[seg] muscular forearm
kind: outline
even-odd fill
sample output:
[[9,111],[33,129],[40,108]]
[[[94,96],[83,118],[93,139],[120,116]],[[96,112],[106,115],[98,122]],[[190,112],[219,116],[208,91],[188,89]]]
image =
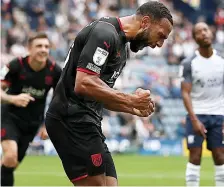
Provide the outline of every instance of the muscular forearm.
[[196,118],[196,116],[193,110],[192,101],[189,93],[185,92],[182,92],[183,99],[185,107],[188,113],[191,120],[197,119]]
[[100,79],[97,79],[95,77],[89,78],[87,79],[89,80],[82,80],[82,83],[78,82],[75,83],[81,86],[75,88],[75,92],[78,94],[89,97],[95,100],[104,104],[105,108],[111,110],[120,112],[133,113],[133,107],[131,104],[132,95],[123,93],[120,92],[111,88]]
[[118,104],[114,103],[112,104],[104,104],[104,108],[105,108],[112,111],[121,112],[129,113],[135,115],[134,111],[133,113],[133,108],[127,107],[127,106],[123,104]]

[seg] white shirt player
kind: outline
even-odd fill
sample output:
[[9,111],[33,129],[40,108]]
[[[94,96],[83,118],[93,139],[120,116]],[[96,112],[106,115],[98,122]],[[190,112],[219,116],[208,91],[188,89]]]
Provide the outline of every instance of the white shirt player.
[[216,115],[224,115],[224,58],[219,55],[216,50],[213,50],[213,55],[209,58],[205,58],[200,55],[199,51],[196,51],[194,56],[189,59],[185,59],[183,62],[183,81],[191,83],[192,87],[191,96],[193,108],[195,114]]

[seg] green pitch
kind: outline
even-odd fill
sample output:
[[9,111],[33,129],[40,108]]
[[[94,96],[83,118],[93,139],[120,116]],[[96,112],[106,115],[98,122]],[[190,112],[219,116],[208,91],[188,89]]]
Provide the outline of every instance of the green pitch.
[[[130,186],[185,186],[185,169],[187,161],[187,157],[162,157],[148,156],[126,155],[114,155],[114,160],[116,165],[118,176],[119,181],[119,185]],[[15,185],[26,186],[72,186],[65,175],[60,161],[57,156],[28,156],[19,167],[16,171],[15,176]],[[214,186],[214,172],[212,160],[211,158],[203,158],[203,161],[201,171],[201,185],[208,186]]]

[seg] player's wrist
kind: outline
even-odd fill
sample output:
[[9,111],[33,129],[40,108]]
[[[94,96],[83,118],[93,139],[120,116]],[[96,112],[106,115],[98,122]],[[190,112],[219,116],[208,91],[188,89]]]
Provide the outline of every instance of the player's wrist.
[[6,102],[10,104],[14,104],[14,96],[12,95],[6,95]]
[[196,115],[194,114],[190,114],[192,115],[189,115],[190,120],[193,121],[197,121],[198,119]]

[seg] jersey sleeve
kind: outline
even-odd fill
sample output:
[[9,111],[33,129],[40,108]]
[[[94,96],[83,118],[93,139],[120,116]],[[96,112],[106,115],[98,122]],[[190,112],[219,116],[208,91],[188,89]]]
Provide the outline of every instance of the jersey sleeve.
[[[113,55],[113,51],[115,47],[115,39],[113,30],[112,26],[105,24],[101,24],[101,27],[100,26],[96,26],[92,31],[88,37],[88,39],[82,51],[78,62],[77,71],[80,71],[85,72],[89,74],[93,74],[100,75],[103,71],[107,65],[108,61]],[[104,26],[105,26],[105,28],[101,28]]]
[[62,72],[62,70],[60,66],[56,64],[55,66],[54,73],[54,77],[53,86],[52,86],[53,88],[54,90],[58,82]]
[[182,63],[181,69],[182,73],[183,82],[192,83],[192,75],[191,62],[187,61],[184,60]]
[[8,84],[9,85],[11,85],[13,81],[17,79],[20,68],[20,64],[18,63],[20,63],[18,59],[13,59],[12,61],[2,67],[0,71],[1,82],[4,82]]

